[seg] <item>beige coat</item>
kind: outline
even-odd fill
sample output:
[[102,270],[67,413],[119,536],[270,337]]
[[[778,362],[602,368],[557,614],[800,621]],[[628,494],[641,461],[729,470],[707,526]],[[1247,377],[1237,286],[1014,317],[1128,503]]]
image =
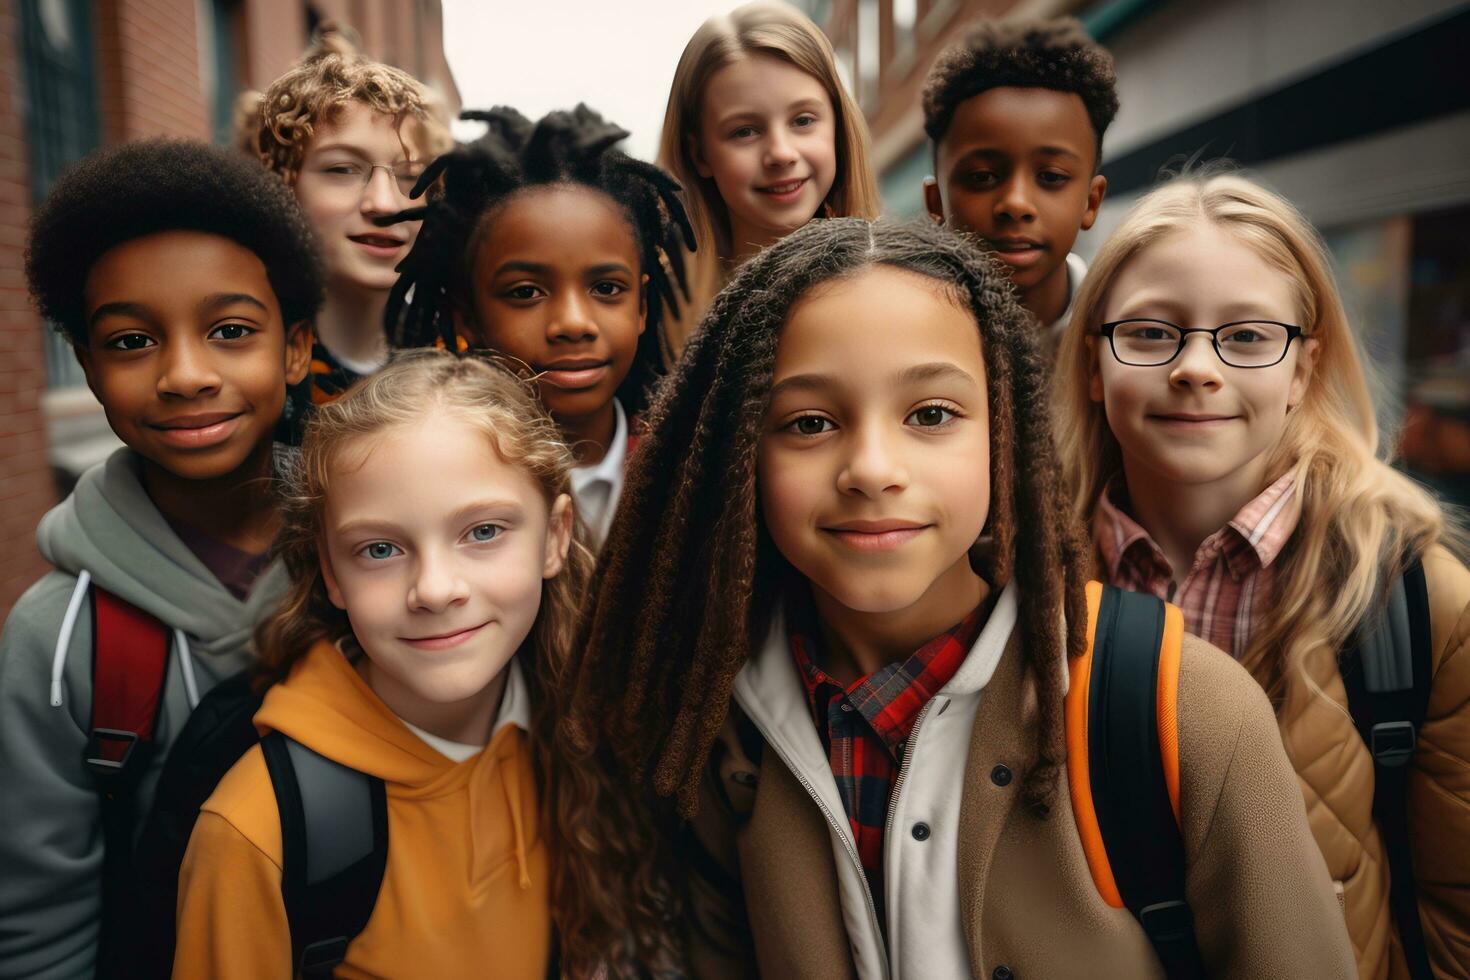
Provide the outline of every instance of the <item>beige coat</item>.
[[[1355,973],[1341,913],[1307,821],[1269,706],[1256,683],[1228,657],[1194,637],[1185,637],[1179,687],[1181,802],[1187,866],[1187,892],[1206,969],[1211,977],[1347,978]],[[955,872],[963,945],[972,976],[1001,980],[1070,977],[1159,978],[1164,974],[1146,938],[1128,911],[1107,906],[1093,883],[1072,816],[1064,774],[1050,819],[1037,820],[1018,805],[1019,778],[1000,786],[990,776],[998,764],[1022,773],[1030,761],[1037,707],[1016,636],[1010,637],[987,684],[969,736],[968,758],[951,763],[963,778]],[[864,926],[840,898],[840,869],[828,822],[810,794],[778,755],[767,747],[758,768],[743,749],[732,722],[714,752],[690,851],[690,953],[695,975],[824,978],[893,975],[891,964],[860,970],[852,951],[873,941],[848,934]]]
[[[1429,600],[1434,671],[1428,714],[1412,764],[1409,816],[1420,910],[1430,961],[1436,977],[1470,977],[1470,571],[1442,548],[1434,548],[1423,559]],[[1374,772],[1371,758],[1347,711],[1347,695],[1334,661],[1319,666],[1312,678],[1329,699],[1309,697],[1301,709],[1280,720],[1282,735],[1305,797],[1310,827],[1340,893],[1361,977],[1367,980],[1408,977],[1388,902],[1389,878],[1384,849],[1372,816]]]

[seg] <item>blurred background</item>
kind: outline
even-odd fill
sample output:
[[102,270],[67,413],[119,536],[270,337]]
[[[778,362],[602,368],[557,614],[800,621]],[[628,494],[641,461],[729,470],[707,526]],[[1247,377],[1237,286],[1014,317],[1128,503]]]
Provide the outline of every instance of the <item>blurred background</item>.
[[[1470,504],[1470,73],[1470,4],[1428,0],[798,0],[797,5],[825,29],[869,122],[885,208],[892,215],[917,215],[930,162],[917,101],[923,78],[935,55],[979,17],[1075,15],[1117,58],[1121,109],[1103,150],[1109,193],[1097,228],[1079,238],[1078,251],[1088,257],[1131,204],[1166,168],[1229,156],[1296,202],[1327,238],[1352,318],[1380,374],[1379,419],[1401,435],[1404,466],[1449,500]],[[449,111],[509,103],[531,116],[586,101],[631,131],[630,153],[653,154],[675,64],[689,36],[704,18],[737,5],[706,0],[442,0],[0,0],[0,555],[0,616],[45,567],[34,545],[35,524],[82,471],[117,446],[67,347],[42,327],[26,296],[21,262],[30,210],[66,165],[99,146],[160,134],[228,141],[236,98],[247,89],[262,89],[305,49],[312,30],[328,19],[350,28],[366,52],[425,80]],[[476,126],[459,124],[460,137],[475,136]]]

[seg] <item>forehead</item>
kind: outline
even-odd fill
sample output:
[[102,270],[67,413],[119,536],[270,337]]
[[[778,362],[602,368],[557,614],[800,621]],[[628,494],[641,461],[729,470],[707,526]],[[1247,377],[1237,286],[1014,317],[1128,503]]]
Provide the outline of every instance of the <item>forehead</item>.
[[175,306],[193,307],[201,298],[227,292],[251,295],[275,311],[279,306],[263,262],[257,254],[234,240],[220,235],[197,231],[175,230],[146,235],[113,246],[92,264],[85,279],[84,292],[88,313],[105,302],[126,302],[160,308]]
[[824,284],[802,298],[791,310],[779,337],[773,382],[805,373],[831,375],[854,389],[876,390],[885,378],[911,364],[952,363],[983,385],[985,374],[979,331],[973,316],[944,291],[941,285],[918,274],[886,266],[873,266],[847,278]]
[[793,103],[810,100],[830,105],[827,92],[821,81],[785,59],[763,52],[751,52],[740,55],[711,74],[705,86],[702,112],[710,121],[741,111],[783,111]]
[[316,125],[314,134],[305,147],[305,155],[336,148],[374,158],[395,159],[403,157],[406,151],[413,159],[423,156],[426,150],[415,137],[419,127],[407,125],[405,121],[383,113],[360,101],[350,100],[330,110]]
[[1077,93],[1035,87],[1000,87],[987,90],[960,102],[940,145],[940,153],[952,159],[971,151],[990,150],[1018,157],[1029,156],[1044,147],[1053,147],[1070,151],[1092,162],[1096,152],[1096,139],[1084,102]]
[[1165,234],[1140,250],[1123,265],[1108,293],[1107,315],[1139,315],[1151,309],[1205,318],[1251,316],[1291,322],[1300,314],[1293,279],[1272,264],[1245,240],[1215,222],[1202,222]]
[[476,256],[477,267],[493,269],[504,262],[515,259],[555,266],[576,266],[617,260],[638,269],[638,248],[633,225],[621,206],[607,195],[591,187],[575,184],[555,184],[530,188],[520,192],[486,215]]

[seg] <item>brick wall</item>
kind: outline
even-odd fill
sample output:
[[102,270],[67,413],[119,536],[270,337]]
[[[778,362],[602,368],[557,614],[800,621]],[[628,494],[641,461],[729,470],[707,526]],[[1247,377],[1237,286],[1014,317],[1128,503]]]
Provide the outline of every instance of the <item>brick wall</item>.
[[55,488],[47,458],[40,396],[46,385],[40,320],[29,304],[23,273],[23,251],[30,210],[30,192],[20,62],[14,47],[20,29],[14,0],[0,0],[0,555],[0,616],[6,612],[27,586],[48,569],[35,546],[35,525],[55,500]]
[[97,20],[96,54],[98,63],[103,141],[108,144],[157,135],[210,139],[212,129],[206,99],[200,80],[196,0],[103,0],[95,5]]

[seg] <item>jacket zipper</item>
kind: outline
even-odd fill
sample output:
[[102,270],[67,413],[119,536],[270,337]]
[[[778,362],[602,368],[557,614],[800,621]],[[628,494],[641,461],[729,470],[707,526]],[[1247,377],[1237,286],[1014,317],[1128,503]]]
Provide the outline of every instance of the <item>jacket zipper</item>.
[[853,866],[857,871],[862,888],[870,924],[878,945],[883,978],[891,977],[888,955],[883,932],[879,923],[876,907],[859,855],[846,830],[818,794],[813,784],[807,779],[775,740],[767,738],[767,744],[774,748],[787,768],[802,786],[812,801],[817,805],[843,845]]
[[885,853],[892,834],[894,816],[898,799],[907,773],[909,769],[913,752],[909,750],[916,745],[920,728],[935,700],[931,698],[921,709],[907,738],[904,742],[903,757],[889,802],[883,837]]

